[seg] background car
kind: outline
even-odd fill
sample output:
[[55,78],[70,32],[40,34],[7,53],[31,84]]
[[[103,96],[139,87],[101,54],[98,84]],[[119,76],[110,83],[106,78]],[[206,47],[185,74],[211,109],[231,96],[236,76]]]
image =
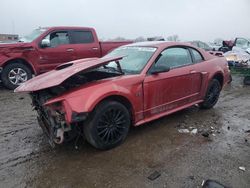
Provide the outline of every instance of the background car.
[[211,51],[216,50],[214,48],[207,43],[200,41],[191,41],[190,43],[195,46],[199,48],[201,48],[205,50],[206,51]]

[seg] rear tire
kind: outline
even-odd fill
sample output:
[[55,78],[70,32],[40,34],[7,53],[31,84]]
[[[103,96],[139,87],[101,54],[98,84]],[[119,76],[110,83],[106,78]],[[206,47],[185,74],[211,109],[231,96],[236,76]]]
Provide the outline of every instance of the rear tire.
[[30,68],[25,65],[21,63],[13,63],[6,65],[3,69],[1,75],[1,79],[3,83],[3,85],[7,88],[12,90],[16,88],[22,83],[23,83],[28,80],[32,78],[32,73],[30,69]]
[[103,150],[107,150],[115,147],[121,144],[125,139],[128,133],[130,125],[131,119],[130,114],[127,108],[119,102],[113,101],[108,100],[100,103],[92,113],[84,126],[84,134],[88,142],[95,148]]
[[199,104],[200,108],[205,109],[209,109],[213,107],[217,102],[218,101],[221,89],[222,86],[221,86],[219,81],[217,79],[213,79],[209,84],[206,95],[203,102]]

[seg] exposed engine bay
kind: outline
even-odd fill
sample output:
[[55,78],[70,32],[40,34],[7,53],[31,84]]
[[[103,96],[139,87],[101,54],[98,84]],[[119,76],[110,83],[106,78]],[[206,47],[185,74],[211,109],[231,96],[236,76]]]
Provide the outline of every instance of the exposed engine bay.
[[54,87],[48,88],[30,93],[32,100],[32,104],[34,108],[38,114],[37,118],[40,125],[49,138],[49,141],[52,147],[55,147],[55,143],[60,144],[65,141],[69,141],[78,136],[82,136],[81,126],[86,118],[78,117],[77,118],[78,114],[75,114],[76,118],[76,122],[72,123],[73,124],[68,125],[65,120],[65,113],[63,107],[62,109],[62,104],[58,103],[53,104],[53,107],[43,106],[48,100],[58,96],[74,88],[79,87],[87,83],[93,82],[104,79],[119,76],[123,74],[115,70],[103,67],[105,68],[98,68],[87,71],[80,72],[72,76],[59,85]]

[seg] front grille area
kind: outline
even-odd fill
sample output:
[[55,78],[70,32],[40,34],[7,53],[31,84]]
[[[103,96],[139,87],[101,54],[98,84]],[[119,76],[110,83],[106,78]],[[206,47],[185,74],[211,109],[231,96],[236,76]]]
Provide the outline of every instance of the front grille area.
[[49,109],[45,109],[47,108],[42,105],[52,96],[46,95],[47,94],[40,92],[42,93],[32,93],[31,96],[32,100],[32,104],[35,110],[37,111],[38,117],[37,117],[39,124],[50,139],[51,140],[53,140],[55,127],[54,122],[52,118],[49,114]]

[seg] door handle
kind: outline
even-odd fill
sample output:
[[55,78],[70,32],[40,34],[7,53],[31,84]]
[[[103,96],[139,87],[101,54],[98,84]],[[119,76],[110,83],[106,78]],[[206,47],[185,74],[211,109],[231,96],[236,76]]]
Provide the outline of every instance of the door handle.
[[71,48],[70,48],[65,51],[69,52],[73,52],[75,50]]
[[98,50],[100,48],[96,47],[91,48],[94,50]]
[[191,74],[196,73],[198,72],[194,70],[191,70],[190,72]]

